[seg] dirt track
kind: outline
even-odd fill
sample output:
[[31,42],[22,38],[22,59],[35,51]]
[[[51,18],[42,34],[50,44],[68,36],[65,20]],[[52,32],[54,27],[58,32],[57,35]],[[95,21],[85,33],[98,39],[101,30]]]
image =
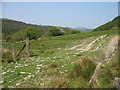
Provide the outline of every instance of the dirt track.
[[118,42],[119,36],[114,36],[108,43],[108,45],[103,49],[105,50],[103,50],[106,57],[106,61],[105,59],[106,62],[102,63],[104,62],[97,63],[99,64],[97,65],[95,70],[89,82],[89,85],[93,87],[95,86],[96,83],[98,87],[99,85],[99,84],[97,80],[98,80],[98,75],[100,74],[101,66],[103,66],[107,65],[108,62],[111,61],[113,55],[115,55],[115,53],[118,47]]

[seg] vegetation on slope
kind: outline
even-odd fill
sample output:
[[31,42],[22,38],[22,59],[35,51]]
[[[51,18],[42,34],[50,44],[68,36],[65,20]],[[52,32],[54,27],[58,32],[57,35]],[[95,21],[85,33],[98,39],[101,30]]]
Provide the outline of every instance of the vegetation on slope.
[[30,27],[36,29],[40,30],[41,36],[46,36],[44,37],[48,36],[48,31],[49,33],[50,28],[58,28],[64,32],[64,33],[68,33],[69,31],[69,29],[67,28],[59,27],[51,26],[37,25],[29,24],[19,21],[12,20],[8,19],[1,19],[2,21],[2,32],[3,40],[9,41],[10,40],[16,40],[14,41],[18,40],[16,41],[25,40],[26,35],[25,37],[26,30],[25,29]]
[[[2,61],[4,61],[3,64],[3,69],[2,73],[3,77],[3,83],[4,87],[13,88],[66,88],[90,88],[89,81],[94,72],[95,69],[98,63],[102,62],[106,62],[106,51],[108,52],[114,49],[109,43],[113,37],[117,35],[119,31],[115,28],[116,23],[116,19],[115,19],[110,23],[102,27],[106,27],[101,32],[101,29],[96,32],[89,32],[83,33],[77,32],[73,33],[69,32],[70,34],[59,36],[58,34],[56,38],[56,34],[49,37],[45,37],[37,40],[30,40],[30,54],[34,55],[33,56],[28,58],[29,57],[23,57],[25,54],[25,50],[22,52],[20,57],[15,57],[15,63],[13,63],[12,52],[12,45],[10,44],[14,43],[14,47],[15,53],[16,55],[18,53],[25,43],[25,41],[18,41],[20,40],[24,40],[25,33],[27,29],[24,29],[14,33],[14,38],[20,36],[20,39],[16,42],[12,41],[3,43],[3,48],[2,52],[3,56]],[[99,85],[95,85],[94,87],[99,88],[110,88],[114,87],[113,85],[113,81],[115,77],[119,77],[118,66],[117,66],[119,61],[117,56],[119,52],[117,52],[112,58],[108,64],[106,66],[102,67],[101,71],[98,77],[98,81]],[[109,50],[105,48],[110,45]],[[48,31],[44,34],[49,34],[49,29]],[[21,39],[22,34],[23,36],[24,39]],[[108,25],[113,25],[112,28]],[[110,29],[107,28],[109,27]],[[9,36],[8,39],[10,38]]]
[[37,25],[29,24],[19,21],[12,20],[8,19],[2,19],[2,33],[7,34],[11,34],[21,30],[21,29],[25,29],[29,27],[40,29],[42,33],[46,32],[46,30],[51,27],[53,26],[47,26]]
[[120,16],[117,17],[111,21],[105,24],[98,27],[93,30],[94,31],[98,31],[107,30],[118,29],[119,26],[120,28]]
[[[84,33],[72,34],[54,37],[51,37],[45,38],[41,40],[34,40],[30,41],[30,53],[35,56],[33,57],[28,57],[30,58],[25,57],[21,57],[16,63],[10,63],[4,62],[3,65],[3,71],[2,73],[4,81],[3,83],[4,87],[16,87],[20,88],[21,87],[26,88],[24,87],[39,88],[89,88],[89,83],[88,85],[89,80],[93,73],[95,69],[97,62],[104,61],[104,55],[103,51],[107,44],[111,39],[111,38],[117,34],[117,30],[105,30],[107,31],[103,31]],[[115,66],[111,64],[110,66],[106,66],[106,67],[110,67],[111,69],[107,68],[102,69],[102,74],[100,75],[99,82],[100,86],[98,87],[108,87],[106,88],[112,87],[112,82],[117,75],[117,71],[114,72],[116,73],[109,74],[110,72],[114,71],[114,70],[116,66]],[[23,46],[24,42],[18,42],[14,43],[15,48],[15,53],[17,53],[21,48]],[[10,51],[11,47],[10,44],[5,44],[7,45],[3,45],[3,48],[9,49]],[[113,78],[108,79],[107,77],[108,75]],[[26,54],[22,51],[22,55]],[[107,69],[111,70],[110,71],[109,73]]]

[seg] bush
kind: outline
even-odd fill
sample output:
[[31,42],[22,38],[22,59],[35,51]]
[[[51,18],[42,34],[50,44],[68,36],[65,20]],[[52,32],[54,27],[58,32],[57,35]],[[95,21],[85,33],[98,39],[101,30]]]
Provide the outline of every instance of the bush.
[[52,87],[50,88],[68,88],[69,86],[69,81],[66,77],[62,77],[60,78],[56,78],[56,79],[52,81],[50,86]]
[[105,88],[113,88],[114,86],[113,85],[113,81],[116,77],[120,77],[119,70],[118,72],[119,68],[118,62],[116,58],[118,55],[115,56],[113,56],[113,57],[109,63],[104,66],[101,70],[101,72],[98,79],[99,79],[99,83],[100,87]]
[[31,28],[27,28],[26,32],[26,36],[29,37],[30,41],[32,39],[36,39],[40,37],[41,35],[40,34],[40,30],[39,29]]
[[80,31],[71,31],[71,35],[72,34],[82,33]]
[[81,60],[76,62],[74,66],[74,68],[71,74],[72,76],[73,78],[73,76],[76,77],[80,77],[88,81],[88,79],[89,81],[94,72],[96,65],[94,61],[92,61],[94,60],[89,57],[82,57]]
[[82,33],[80,31],[72,30],[73,31],[70,30],[66,33],[69,34],[75,34]]
[[56,36],[63,35],[65,33],[63,31],[56,27],[53,27],[49,29],[49,35],[52,36]]
[[19,31],[12,34],[12,40],[19,41],[25,40],[27,38],[26,33],[26,29],[23,29],[19,30]]
[[15,61],[13,61],[12,52],[11,51],[7,49],[3,49],[2,52],[2,60],[0,61],[5,62],[10,62],[8,63],[13,62]]

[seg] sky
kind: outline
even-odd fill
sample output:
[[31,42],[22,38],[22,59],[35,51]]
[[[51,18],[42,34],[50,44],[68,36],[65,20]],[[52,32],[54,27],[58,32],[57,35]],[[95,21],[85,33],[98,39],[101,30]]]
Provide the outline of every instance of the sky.
[[75,27],[85,27],[91,29],[95,28],[110,21],[116,17],[117,15],[118,17],[118,3],[116,2],[2,2],[2,18],[6,18],[15,20],[22,21],[28,23],[42,25],[49,25],[58,26]]

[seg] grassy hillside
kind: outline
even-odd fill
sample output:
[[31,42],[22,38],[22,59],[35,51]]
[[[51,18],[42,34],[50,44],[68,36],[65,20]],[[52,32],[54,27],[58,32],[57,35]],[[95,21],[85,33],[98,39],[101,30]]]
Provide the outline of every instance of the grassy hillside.
[[[31,40],[30,43],[30,53],[35,56],[31,57],[22,57],[22,56],[18,59],[16,59],[16,63],[11,63],[3,62],[3,73],[2,71],[3,79],[3,83],[4,87],[15,88],[13,87],[22,88],[90,88],[89,81],[94,72],[95,68],[96,68],[97,64],[101,62],[106,63],[107,57],[111,57],[110,56],[113,51],[110,50],[115,47],[110,45],[113,45],[110,43],[115,43],[117,42],[112,42],[110,41],[115,41],[117,40],[113,38],[117,36],[117,30],[105,30],[107,31],[89,32],[77,34],[73,34],[61,36],[44,38],[41,40]],[[103,67],[102,68],[100,73],[98,77],[98,81],[99,85],[98,87],[95,83],[94,87],[101,88],[109,88],[113,87],[113,82],[114,78],[118,76],[118,69],[116,65],[117,63],[117,53],[115,53],[115,55],[111,58],[110,62]],[[15,42],[14,45],[15,53],[17,53],[21,48],[24,44],[24,42]],[[7,49],[9,53],[6,57],[10,56],[11,50],[11,43],[3,45],[3,49]],[[25,55],[25,50],[24,50],[21,55]],[[5,58],[6,62],[9,58]]]
[[23,22],[19,21],[12,20],[8,19],[2,19],[2,32],[5,34],[10,34],[18,31],[22,29],[25,29],[29,27],[37,28],[41,30],[42,33],[43,31],[43,33],[49,28],[53,26],[45,26],[37,25],[27,24]]
[[119,26],[120,28],[120,16],[117,17],[111,21],[105,24],[98,27],[93,30],[93,31],[97,31],[108,30],[118,29]]
[[[52,27],[55,27],[53,26],[49,26],[37,25],[29,24],[19,21],[12,20],[8,19],[2,19],[2,32],[3,40],[9,39],[9,38],[13,40],[17,40],[18,41],[23,40],[27,37],[25,36],[26,30],[25,29],[29,27],[35,28],[39,29],[42,36],[46,36],[46,34],[47,34],[49,29]],[[69,31],[68,28],[60,27],[59,28],[61,29],[66,33]]]

